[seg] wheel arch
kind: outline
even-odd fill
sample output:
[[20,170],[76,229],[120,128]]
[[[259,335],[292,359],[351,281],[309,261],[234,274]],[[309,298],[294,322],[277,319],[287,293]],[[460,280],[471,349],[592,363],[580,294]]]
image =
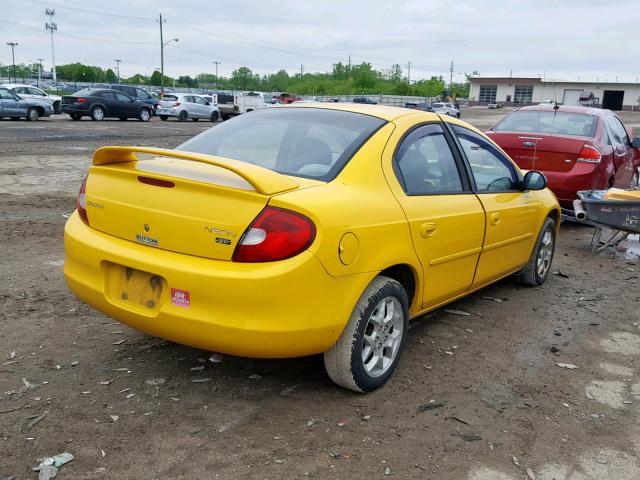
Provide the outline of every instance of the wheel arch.
[[414,310],[414,302],[420,297],[416,294],[418,291],[419,281],[420,279],[415,268],[408,264],[404,263],[400,263],[388,267],[380,271],[378,275],[385,276],[397,281],[402,285],[407,294],[410,310]]

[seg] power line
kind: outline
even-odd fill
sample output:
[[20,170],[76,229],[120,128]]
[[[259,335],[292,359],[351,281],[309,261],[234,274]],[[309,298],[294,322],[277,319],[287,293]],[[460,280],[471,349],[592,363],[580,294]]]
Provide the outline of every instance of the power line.
[[83,8],[75,7],[68,6],[55,3],[50,0],[45,1],[41,0],[27,0],[27,1],[47,6],[51,6],[52,5],[58,8],[66,9],[84,13],[92,14],[102,16],[107,16],[119,18],[133,19],[140,20],[151,21],[151,17],[144,17],[128,15],[124,15],[109,13],[102,11],[91,10]]

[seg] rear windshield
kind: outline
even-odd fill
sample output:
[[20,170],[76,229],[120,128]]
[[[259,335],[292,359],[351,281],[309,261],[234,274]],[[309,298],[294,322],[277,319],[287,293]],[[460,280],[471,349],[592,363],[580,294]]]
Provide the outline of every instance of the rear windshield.
[[90,88],[85,88],[75,92],[73,95],[76,96],[90,96],[100,91],[100,89]]
[[597,125],[597,118],[592,115],[557,111],[558,112],[546,111],[514,111],[492,128],[496,131],[533,132],[574,136],[594,137]]
[[242,115],[211,128],[176,148],[176,149],[235,159],[250,163],[284,174],[327,181],[332,180],[368,138],[387,122],[372,116],[349,112],[312,108],[280,108],[276,107],[257,111]]
[[178,100],[178,98],[176,95],[166,94],[165,94],[162,99],[164,100],[168,100],[173,101]]
[[444,107],[444,104],[440,103],[433,103],[432,106],[434,108],[440,108]]

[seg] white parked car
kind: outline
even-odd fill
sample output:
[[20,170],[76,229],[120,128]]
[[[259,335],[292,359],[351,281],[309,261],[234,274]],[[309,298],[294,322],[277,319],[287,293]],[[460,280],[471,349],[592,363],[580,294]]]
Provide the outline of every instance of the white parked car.
[[175,117],[180,121],[205,119],[214,122],[218,121],[220,114],[218,106],[209,102],[199,95],[188,93],[178,93],[166,94],[161,100],[156,112],[160,119],[164,121],[171,117]]
[[37,87],[24,84],[9,84],[0,85],[0,86],[5,87],[17,94],[24,99],[36,99],[51,104],[53,107],[54,113],[58,114],[61,113],[61,101],[62,97],[57,95],[51,95]]
[[440,114],[444,114],[458,118],[460,118],[460,112],[453,103],[447,102],[438,102],[436,103],[432,103],[431,106],[433,112]]

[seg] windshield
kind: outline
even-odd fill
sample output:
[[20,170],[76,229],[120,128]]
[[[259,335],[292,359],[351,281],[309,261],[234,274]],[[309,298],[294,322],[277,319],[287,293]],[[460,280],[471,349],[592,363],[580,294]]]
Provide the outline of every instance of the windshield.
[[170,101],[174,101],[178,100],[178,97],[176,95],[166,94],[165,94],[163,98],[163,100]]
[[176,149],[235,159],[257,165],[284,174],[328,181],[332,180],[368,138],[387,122],[376,117],[350,112],[313,108],[271,108],[245,114],[211,128],[176,148]]
[[496,131],[534,132],[575,136],[593,137],[595,133],[597,125],[597,118],[593,115],[556,111],[519,111],[513,112],[492,128]]

